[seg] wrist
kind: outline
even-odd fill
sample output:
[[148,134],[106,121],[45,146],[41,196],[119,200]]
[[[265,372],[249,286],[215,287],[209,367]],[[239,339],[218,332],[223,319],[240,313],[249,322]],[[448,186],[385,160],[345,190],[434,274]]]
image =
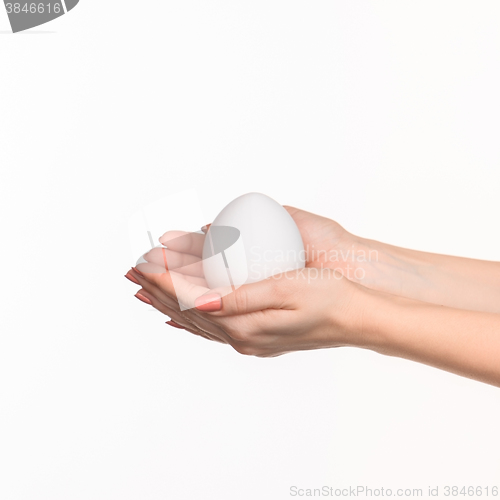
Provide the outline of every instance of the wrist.
[[428,265],[420,261],[414,252],[374,240],[354,236],[351,240],[352,253],[355,257],[355,268],[347,278],[370,289],[390,294],[422,300],[421,291],[428,289]]
[[380,353],[389,354],[394,343],[392,337],[393,333],[390,323],[400,313],[400,309],[408,299],[396,296],[385,292],[377,291],[355,283],[351,283],[353,290],[349,306],[350,310],[344,317],[342,325],[346,335],[346,346],[368,349]]
[[347,233],[334,247],[335,256],[332,267],[341,272],[343,276],[352,282],[363,284],[369,276],[371,279],[376,273],[375,265],[379,260],[379,250],[376,245],[378,242],[370,240],[348,233]]

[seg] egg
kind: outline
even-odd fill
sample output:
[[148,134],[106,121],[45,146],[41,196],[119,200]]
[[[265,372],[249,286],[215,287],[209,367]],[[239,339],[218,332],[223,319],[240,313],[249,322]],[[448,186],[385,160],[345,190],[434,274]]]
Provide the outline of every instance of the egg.
[[305,268],[305,251],[300,232],[292,217],[279,203],[264,194],[256,193],[248,193],[237,198],[227,205],[214,220],[207,233],[203,247],[203,269],[208,286],[214,288],[230,286],[234,288],[247,283],[253,283],[283,272]]

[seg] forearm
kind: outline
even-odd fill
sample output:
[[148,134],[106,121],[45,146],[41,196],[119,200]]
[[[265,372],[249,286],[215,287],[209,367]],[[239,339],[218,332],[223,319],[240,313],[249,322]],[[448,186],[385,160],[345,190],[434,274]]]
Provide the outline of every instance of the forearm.
[[362,315],[358,326],[360,346],[371,349],[382,354],[409,359],[500,387],[500,314],[463,310],[421,302],[392,295],[366,290],[363,294],[365,301]]
[[369,288],[423,301],[456,308],[488,312],[500,313],[500,262],[485,261],[423,252],[401,248],[376,241],[358,238],[356,246],[356,254],[366,257],[366,262],[356,263],[363,268],[363,273],[359,272],[356,281]]

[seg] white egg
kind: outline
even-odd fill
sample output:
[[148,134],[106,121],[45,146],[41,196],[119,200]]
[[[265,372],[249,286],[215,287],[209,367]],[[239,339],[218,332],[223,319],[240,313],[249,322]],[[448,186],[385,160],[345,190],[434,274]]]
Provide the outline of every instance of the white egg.
[[203,248],[203,268],[207,282],[210,288],[230,286],[238,287],[246,283],[253,283],[283,272],[304,268],[305,264],[305,252],[300,232],[293,219],[281,205],[266,195],[258,193],[249,193],[239,197],[227,205],[215,219],[209,229]]

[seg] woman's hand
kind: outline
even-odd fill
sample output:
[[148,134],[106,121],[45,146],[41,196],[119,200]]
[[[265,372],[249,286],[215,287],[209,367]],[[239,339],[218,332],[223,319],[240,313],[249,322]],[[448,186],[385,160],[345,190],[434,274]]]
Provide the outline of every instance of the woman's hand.
[[[362,287],[350,282],[341,275],[330,269],[308,268],[287,273],[255,283],[242,286],[229,294],[223,289],[209,290],[205,287],[185,281],[176,283],[175,272],[147,272],[149,264],[140,264],[137,268],[140,273],[129,271],[142,287],[140,292],[156,309],[173,319],[175,323],[198,335],[229,344],[240,353],[262,357],[276,356],[292,351],[344,346],[364,345],[371,343],[362,338],[362,318],[365,311]],[[195,309],[181,310],[180,304],[195,303]]]
[[142,287],[137,296],[171,318],[168,323],[208,339],[229,344],[241,353],[263,357],[277,356],[291,351],[343,346],[354,346],[368,348],[380,353],[410,359],[500,386],[500,308],[500,263],[453,257],[404,249],[354,236],[333,221],[290,207],[286,207],[299,228],[306,248],[307,259],[306,268],[240,287],[235,291],[223,289],[209,290],[203,275],[201,259],[205,235],[169,232],[159,240],[169,248],[155,248],[145,255],[147,262],[128,272],[127,277]]
[[334,221],[291,207],[285,207],[293,217],[301,233],[308,256],[308,267],[322,266],[334,269],[350,280],[373,290],[430,303],[461,309],[500,313],[500,262],[487,261],[425,252],[402,248],[351,234]]
[[332,269],[336,269],[343,274],[343,261],[349,258],[348,251],[352,250],[356,237],[347,231],[335,221],[324,217],[289,206],[285,206],[285,208],[292,217],[300,231],[306,252],[307,262],[307,267],[324,267]]
[[[224,323],[225,331],[220,325],[208,324],[207,319],[194,309],[196,299],[210,292],[204,278],[201,259],[205,234],[169,231],[160,238],[160,242],[169,248],[156,248],[143,255],[148,264],[140,264],[137,269],[147,277],[139,294],[151,301],[152,305],[172,318],[171,326],[180,326],[198,335],[230,344],[238,350],[252,351],[254,347],[259,354],[259,342],[243,344],[241,336],[246,336],[250,324],[256,327],[252,334],[255,341],[257,329],[261,327],[259,339],[270,341],[270,324],[280,331],[289,330],[291,325],[295,323],[295,331],[307,332],[312,323],[307,317],[324,325],[332,323],[330,301],[334,299],[339,315],[347,299],[356,287],[343,278],[338,256],[344,253],[343,248],[349,246],[352,235],[332,220],[291,207],[285,207],[298,226],[305,246],[307,259],[305,270],[265,280],[262,284],[246,285],[235,292],[231,290],[212,290],[218,296],[223,297],[224,307],[216,314],[221,317],[247,315],[244,319],[232,318],[229,323]],[[265,352],[257,355],[277,355],[291,350],[310,349],[340,345],[340,337],[326,339],[325,332],[329,326],[322,329],[318,337],[310,336],[306,338],[291,337],[280,346],[280,337],[276,337],[274,344]],[[325,296],[327,283],[331,286],[332,280],[337,282],[331,290],[337,292],[343,287],[342,301]],[[252,311],[241,306],[253,292],[261,295],[258,301],[252,299]],[[275,306],[273,301],[282,296],[288,299],[301,297],[302,305],[286,301]],[[352,323],[346,317],[335,323],[338,333]],[[323,305],[327,309],[319,309],[306,313],[309,304]],[[317,298],[313,291],[322,287],[322,291]],[[141,280],[140,276],[131,271],[135,278]],[[275,317],[277,310],[281,311],[279,317]],[[303,291],[298,295],[295,287]],[[348,342],[354,341],[352,334]],[[308,293],[306,282],[310,285]],[[207,231],[208,225],[202,230]]]

